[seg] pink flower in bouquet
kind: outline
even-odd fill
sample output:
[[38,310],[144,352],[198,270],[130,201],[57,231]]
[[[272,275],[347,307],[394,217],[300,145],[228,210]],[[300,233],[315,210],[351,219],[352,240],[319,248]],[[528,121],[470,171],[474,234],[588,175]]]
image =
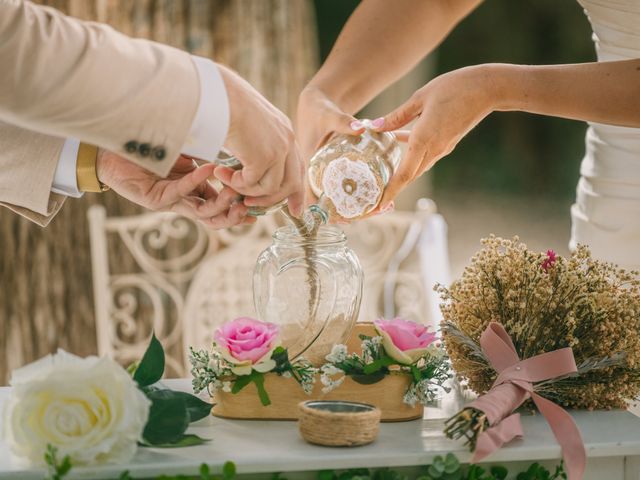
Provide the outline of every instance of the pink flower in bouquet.
[[214,334],[215,343],[222,357],[235,366],[230,370],[237,375],[249,375],[253,369],[259,372],[268,372],[276,366],[275,362],[271,357],[274,350],[279,346],[278,332],[278,325],[261,321],[247,317],[240,317],[221,326]]
[[546,257],[542,263],[541,267],[545,272],[549,271],[547,270],[554,265],[557,259],[557,257],[556,253],[552,250],[548,250],[546,253]]
[[383,347],[388,355],[401,364],[412,364],[424,355],[437,338],[436,334],[428,331],[428,327],[424,325],[411,321],[398,318],[391,320],[378,319],[374,323],[375,329],[382,338]]

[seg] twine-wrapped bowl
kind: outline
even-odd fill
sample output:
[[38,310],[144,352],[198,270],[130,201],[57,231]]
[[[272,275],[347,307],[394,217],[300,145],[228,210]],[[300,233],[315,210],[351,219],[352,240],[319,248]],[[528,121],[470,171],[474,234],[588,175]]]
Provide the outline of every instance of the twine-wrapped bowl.
[[326,446],[355,446],[364,445],[372,442],[377,438],[381,415],[380,409],[372,405],[361,403],[336,400],[317,401],[313,400],[299,403],[300,416],[298,425],[302,437],[309,443]]

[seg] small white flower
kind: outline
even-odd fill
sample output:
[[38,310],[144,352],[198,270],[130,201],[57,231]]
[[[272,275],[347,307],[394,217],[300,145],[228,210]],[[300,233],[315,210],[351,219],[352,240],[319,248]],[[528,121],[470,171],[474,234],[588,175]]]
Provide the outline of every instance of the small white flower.
[[325,376],[321,376],[321,382],[326,386],[322,388],[322,393],[328,393],[337,388],[344,382],[345,376],[341,377],[336,380],[334,380],[330,378]]
[[219,365],[219,363],[217,359],[215,358],[211,358],[208,363],[207,367],[212,370],[215,371],[218,369]]
[[302,382],[302,385],[301,385],[305,394],[310,395],[313,391],[314,387],[314,383],[312,382]]
[[292,378],[292,375],[290,371],[286,371],[282,373],[282,377],[289,379]]
[[418,400],[417,395],[416,397],[415,391],[412,386],[407,392],[406,392],[403,398],[403,402],[413,408],[416,404]]
[[321,369],[322,373],[330,376],[338,374],[342,374],[345,372],[339,368],[338,368],[331,364],[326,364],[321,367]]
[[335,363],[339,363],[344,361],[347,357],[347,349],[346,345],[339,344],[334,345],[330,354],[325,357],[328,362]]
[[229,381],[226,381],[222,382],[222,390],[223,392],[230,393],[231,391],[231,382]]

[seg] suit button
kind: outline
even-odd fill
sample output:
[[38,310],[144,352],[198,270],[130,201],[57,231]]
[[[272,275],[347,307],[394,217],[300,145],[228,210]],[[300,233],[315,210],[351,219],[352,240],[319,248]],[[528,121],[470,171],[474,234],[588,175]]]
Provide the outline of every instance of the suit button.
[[124,145],[125,150],[129,153],[133,153],[137,152],[138,148],[138,142],[131,140]]
[[144,157],[148,157],[151,153],[151,145],[147,143],[143,143],[139,145],[138,150],[140,156]]
[[166,151],[164,147],[159,146],[154,148],[153,147],[152,153],[153,159],[159,161],[163,160],[166,156]]

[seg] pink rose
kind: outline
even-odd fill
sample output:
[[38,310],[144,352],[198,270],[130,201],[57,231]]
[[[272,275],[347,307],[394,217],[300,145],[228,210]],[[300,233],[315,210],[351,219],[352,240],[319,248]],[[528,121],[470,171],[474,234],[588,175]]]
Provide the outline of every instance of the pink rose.
[[418,323],[398,318],[391,320],[378,319],[374,323],[375,329],[382,338],[382,343],[385,350],[388,355],[399,363],[408,365],[414,363],[428,351],[428,348],[437,338],[436,334],[428,331],[428,327]]
[[268,372],[276,366],[275,361],[271,359],[274,349],[279,346],[278,333],[278,326],[274,324],[263,322],[247,317],[240,317],[221,326],[214,334],[215,343],[224,359],[235,366],[231,370],[237,375],[249,375],[253,369],[260,372]]

